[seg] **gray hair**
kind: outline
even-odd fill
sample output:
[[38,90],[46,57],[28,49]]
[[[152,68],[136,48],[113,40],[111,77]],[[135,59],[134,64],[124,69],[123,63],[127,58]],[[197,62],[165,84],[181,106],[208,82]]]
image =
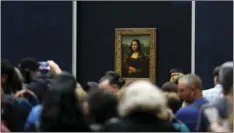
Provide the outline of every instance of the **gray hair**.
[[202,90],[202,82],[199,76],[195,74],[187,74],[185,75],[184,75],[179,78],[179,82],[182,81],[183,81],[184,84],[188,87],[194,88]]
[[159,88],[148,81],[139,80],[132,83],[128,86],[125,89],[121,98],[120,99],[118,109],[119,114],[123,117],[130,114],[131,113],[138,110],[149,112],[155,112],[155,114],[161,112],[166,105],[167,100],[165,95],[163,93]]
[[218,76],[220,84],[222,85],[225,93],[227,93],[231,91],[232,90],[233,82],[233,62],[229,61],[230,62],[226,62],[221,65],[219,72],[219,78]]

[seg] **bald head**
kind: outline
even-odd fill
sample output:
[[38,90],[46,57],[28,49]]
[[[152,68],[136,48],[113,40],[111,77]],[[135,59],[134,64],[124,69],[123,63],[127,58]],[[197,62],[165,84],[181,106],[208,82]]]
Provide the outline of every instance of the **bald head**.
[[200,77],[195,74],[187,74],[185,75],[180,77],[178,82],[183,82],[183,85],[184,83],[187,87],[197,89],[202,90],[202,82],[200,78]]

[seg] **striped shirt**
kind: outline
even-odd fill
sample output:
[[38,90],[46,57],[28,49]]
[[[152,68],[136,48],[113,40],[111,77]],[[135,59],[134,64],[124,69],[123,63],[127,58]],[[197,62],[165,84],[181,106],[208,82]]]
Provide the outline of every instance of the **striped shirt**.
[[202,91],[203,97],[207,99],[208,101],[212,103],[216,101],[218,99],[222,98],[223,97],[222,90],[222,86],[219,84],[218,83],[215,87],[207,90]]

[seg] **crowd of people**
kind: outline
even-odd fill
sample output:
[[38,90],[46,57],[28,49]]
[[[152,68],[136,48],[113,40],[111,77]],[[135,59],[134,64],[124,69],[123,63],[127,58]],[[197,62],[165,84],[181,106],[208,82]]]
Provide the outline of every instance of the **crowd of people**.
[[233,62],[226,62],[222,64],[214,69],[214,84],[214,88],[208,89],[202,87],[202,81],[198,75],[189,73],[187,74],[177,68],[170,71],[170,79],[160,87],[148,81],[142,80],[136,80],[126,85],[124,78],[114,71],[106,71],[98,82],[89,82],[85,85],[81,86],[73,75],[64,71],[54,61],[38,62],[35,58],[26,57],[20,61],[19,65],[15,66],[8,59],[1,59],[1,131],[4,132],[68,132],[193,132],[197,131],[206,132],[233,132],[233,121],[232,117],[233,105]]

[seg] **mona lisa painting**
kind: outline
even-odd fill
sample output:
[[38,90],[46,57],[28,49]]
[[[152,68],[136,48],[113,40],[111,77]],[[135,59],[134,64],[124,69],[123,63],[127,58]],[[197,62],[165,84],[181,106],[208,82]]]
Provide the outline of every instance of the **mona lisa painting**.
[[140,79],[151,80],[152,82],[156,82],[156,32],[156,28],[121,28],[114,30],[116,31],[116,35],[115,62],[115,67],[116,71],[126,78],[127,82],[131,82],[135,80]]

